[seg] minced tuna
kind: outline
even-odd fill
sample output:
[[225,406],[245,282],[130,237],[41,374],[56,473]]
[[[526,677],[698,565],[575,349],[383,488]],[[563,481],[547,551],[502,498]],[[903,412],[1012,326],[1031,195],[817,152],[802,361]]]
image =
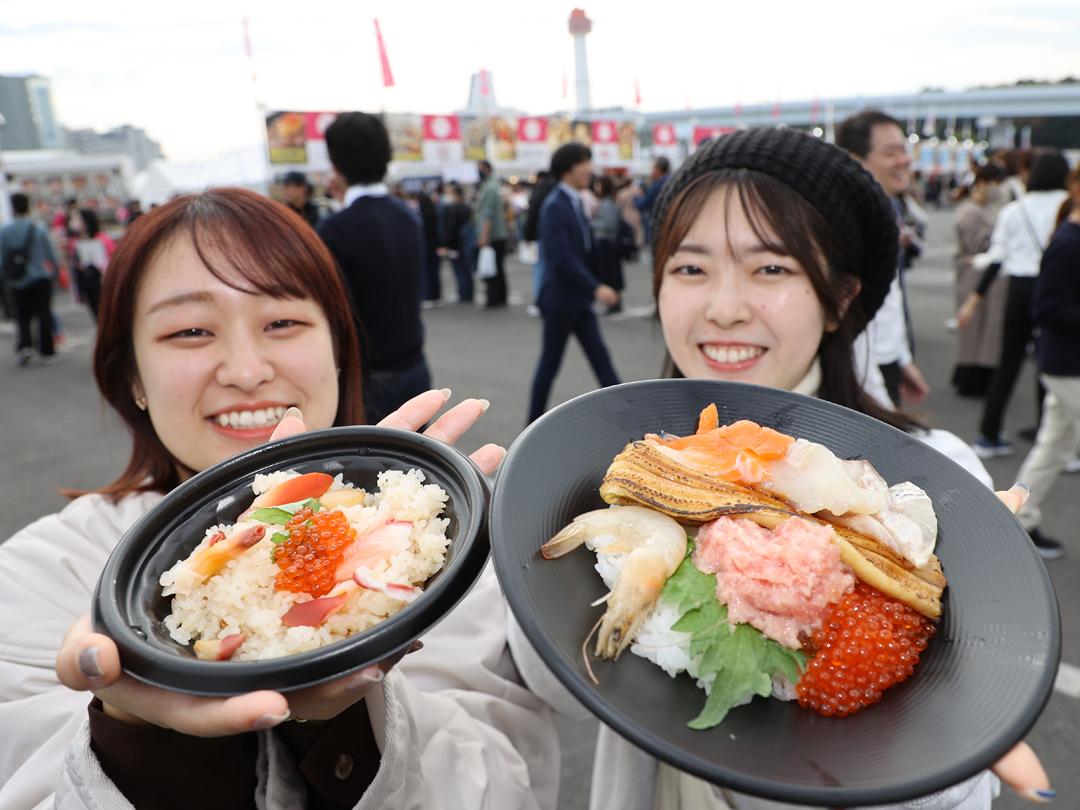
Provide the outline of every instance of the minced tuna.
[[855,579],[849,567],[842,562],[831,528],[799,518],[790,518],[771,531],[747,519],[720,518],[699,530],[693,562],[700,570],[717,574],[717,597],[728,609],[728,619],[732,624],[747,623],[784,646],[794,649],[801,647],[800,635],[808,636],[821,625],[829,607],[854,586]]

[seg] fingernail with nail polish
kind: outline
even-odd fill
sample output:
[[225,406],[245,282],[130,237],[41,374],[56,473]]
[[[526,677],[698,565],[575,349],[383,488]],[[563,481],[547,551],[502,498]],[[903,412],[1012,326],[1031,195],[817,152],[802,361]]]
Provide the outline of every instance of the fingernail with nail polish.
[[490,402],[486,399],[479,399],[478,401],[480,405],[482,411],[485,412],[490,408]]
[[93,646],[83,650],[78,654],[77,665],[80,672],[86,677],[90,679],[96,679],[102,677],[104,674],[99,661],[99,647]]
[[275,714],[267,713],[260,716],[250,725],[253,730],[258,730],[271,728],[289,719],[291,712],[287,709],[281,714]]
[[285,412],[282,418],[295,417],[293,418],[301,419],[303,418],[301,410],[294,406],[290,406]]
[[376,667],[363,670],[348,683],[345,690],[351,692],[365,690],[375,686],[383,680],[384,674],[380,668]]
[[411,646],[408,652],[413,653],[418,652],[424,648],[424,644],[422,640],[415,640]]
[[1056,798],[1056,790],[1052,789],[1048,789],[1044,790],[1031,788],[1023,791],[1024,797],[1032,801],[1040,803],[1048,803]]
[[1026,483],[1018,481],[1011,486],[1011,490],[1021,493],[1025,495],[1029,495],[1031,491],[1030,487]]
[[442,388],[444,389],[440,389],[440,393],[443,395],[444,400],[448,400],[451,397],[452,393],[451,389],[447,388]]

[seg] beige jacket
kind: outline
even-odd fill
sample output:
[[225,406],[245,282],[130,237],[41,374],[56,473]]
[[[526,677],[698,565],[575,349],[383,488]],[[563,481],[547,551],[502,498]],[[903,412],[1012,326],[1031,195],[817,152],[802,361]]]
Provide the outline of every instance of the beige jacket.
[[[402,662],[367,700],[372,725],[382,756],[379,773],[357,807],[399,810],[427,807],[474,809],[524,808],[530,810],[556,807],[559,774],[559,747],[547,708],[521,685],[506,646],[506,608],[490,565],[464,601],[425,638],[425,649]],[[70,691],[57,682],[53,669],[55,654],[69,625],[87,611],[98,576],[119,537],[161,496],[150,494],[129,497],[115,505],[98,496],[86,496],[23,529],[0,548],[0,810],[52,806],[71,808],[130,806],[102,771],[89,745],[87,694]],[[273,808],[303,807],[303,785],[287,754],[271,732],[260,732],[258,807]]]

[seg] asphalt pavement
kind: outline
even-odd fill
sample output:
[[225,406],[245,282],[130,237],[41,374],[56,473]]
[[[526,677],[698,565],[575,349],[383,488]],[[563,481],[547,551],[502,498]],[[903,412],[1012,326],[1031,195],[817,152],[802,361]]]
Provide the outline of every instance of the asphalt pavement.
[[[5,538],[34,519],[63,506],[62,488],[89,488],[110,482],[123,467],[130,444],[126,433],[103,404],[94,385],[91,366],[93,326],[87,313],[63,295],[56,300],[67,333],[67,348],[55,365],[17,368],[12,355],[0,356],[0,538]],[[510,260],[511,307],[493,311],[452,304],[425,311],[428,356],[436,386],[452,388],[455,397],[484,396],[492,402],[490,410],[462,444],[467,451],[490,441],[509,445],[524,425],[531,377],[540,346],[540,321],[526,315],[531,268]],[[1045,502],[1044,532],[1067,543],[1067,556],[1047,565],[1061,605],[1064,633],[1064,665],[1049,706],[1028,738],[1043,759],[1059,797],[1058,807],[1080,807],[1080,667],[1080,611],[1080,474],[1061,478]],[[952,219],[949,212],[934,212],[931,219],[926,253],[909,275],[909,292],[917,339],[916,359],[934,390],[920,414],[932,424],[972,440],[979,415],[980,403],[957,397],[948,384],[955,352],[955,338],[944,326],[954,306],[951,285]],[[627,267],[628,288],[624,313],[603,318],[601,327],[623,381],[657,377],[663,356],[663,339],[652,315],[649,271],[642,263]],[[560,728],[570,753],[564,757],[562,807],[570,810],[587,807],[591,723]],[[595,382],[579,346],[571,344],[554,388],[551,406],[593,389]],[[1012,435],[1034,423],[1033,370],[1030,362],[1009,409],[1006,428]],[[998,488],[1010,487],[1029,445],[1017,439],[1018,454],[987,463]],[[1005,794],[994,806],[1014,810],[1028,804]],[[0,343],[13,342],[13,325],[0,322]],[[453,291],[452,274],[444,267],[444,289]]]

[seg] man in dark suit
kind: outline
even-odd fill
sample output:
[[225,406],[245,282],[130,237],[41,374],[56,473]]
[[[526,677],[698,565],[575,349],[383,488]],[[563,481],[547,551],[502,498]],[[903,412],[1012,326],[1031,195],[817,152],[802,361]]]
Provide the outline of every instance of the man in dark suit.
[[619,295],[614,289],[598,281],[591,268],[591,233],[579,192],[588,187],[592,176],[591,151],[580,143],[573,142],[556,149],[551,161],[551,175],[559,180],[558,186],[545,198],[540,210],[539,241],[544,263],[539,302],[543,324],[542,351],[534,376],[530,401],[529,423],[539,417],[545,410],[551,387],[560,365],[570,334],[577,337],[601,386],[605,387],[619,383],[591,305],[596,301],[609,307],[618,303]]
[[390,195],[384,181],[391,154],[390,138],[380,117],[357,112],[341,113],[324,133],[333,170],[345,188],[344,209],[322,221],[317,230],[337,261],[351,296],[361,350],[365,407],[369,423],[375,423],[412,397],[431,388],[431,375],[423,351],[424,334],[420,314],[424,241],[419,219],[403,202]]

